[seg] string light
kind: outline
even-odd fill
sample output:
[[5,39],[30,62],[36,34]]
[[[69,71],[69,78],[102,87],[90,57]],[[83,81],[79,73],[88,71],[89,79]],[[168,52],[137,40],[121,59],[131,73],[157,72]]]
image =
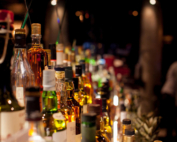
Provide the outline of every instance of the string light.
[[134,16],[138,16],[138,12],[137,11],[133,11],[132,14]]
[[156,0],[150,0],[150,4],[153,5],[157,4],[156,3]]
[[57,0],[51,0],[51,5],[55,6],[57,4]]

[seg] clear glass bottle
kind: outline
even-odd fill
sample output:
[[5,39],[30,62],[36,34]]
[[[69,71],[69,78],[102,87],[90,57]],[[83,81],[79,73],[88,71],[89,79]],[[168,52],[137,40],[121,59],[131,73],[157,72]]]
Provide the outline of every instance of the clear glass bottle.
[[79,103],[74,99],[74,84],[72,80],[72,67],[65,67],[65,84],[66,88],[67,102],[68,106],[72,108],[74,110],[76,118],[76,141],[80,141],[79,140],[81,141],[81,132],[80,128],[81,118],[81,107]]
[[[14,29],[9,27],[13,27],[12,22],[13,24],[13,19],[14,15],[12,11],[5,10],[1,10],[0,15],[1,18],[0,23],[0,72],[1,70],[0,77],[1,78],[0,85],[0,134],[0,141],[5,141],[9,138],[10,138],[17,132],[23,128],[23,125],[25,121],[25,109],[18,104],[18,102],[13,94],[11,86],[11,71],[10,69],[12,56],[13,54],[13,50],[14,44],[13,46],[12,31]],[[3,53],[5,50],[7,51],[5,55],[3,61]],[[7,40],[7,46],[6,44],[5,40],[6,42]]]
[[32,25],[31,23],[31,32],[32,42],[32,46],[27,52],[28,61],[34,73],[35,77],[35,86],[40,86],[41,89],[42,87],[42,79],[43,75],[41,74],[44,72],[42,72],[48,64],[48,57],[47,52],[43,49],[42,48],[40,43],[41,37],[41,24],[37,23],[33,23]]
[[75,137],[76,131],[75,133],[76,127],[75,129],[76,125],[76,116],[74,111],[73,108],[68,106],[67,101],[66,89],[65,82],[65,69],[64,67],[60,67],[56,66],[55,68],[55,72],[56,84],[57,95],[59,106],[60,107],[59,110],[65,118],[67,129],[67,140],[68,142],[71,141],[75,141]]
[[57,98],[55,84],[55,71],[53,70],[44,70],[43,73],[43,91],[42,95],[43,111],[43,116],[42,118],[44,126],[45,132],[45,136],[49,139],[53,139],[54,141],[56,140],[54,136],[58,137],[62,137],[63,140],[66,140],[66,137],[64,138],[66,131],[66,123],[65,118],[60,109],[58,111],[57,104]]
[[125,131],[125,135],[123,137],[123,142],[135,142],[135,130],[133,129],[126,129]]
[[16,29],[15,32],[15,44],[14,55],[14,59],[12,67],[11,76],[13,93],[16,98],[17,99],[20,106],[24,107],[25,105],[25,88],[30,86],[34,85],[34,74],[29,65],[28,60],[27,62],[26,49],[26,39],[25,30],[23,29]]
[[[39,87],[28,87],[30,88],[26,88],[26,97],[25,95],[26,103],[26,122],[27,120],[29,124],[28,135],[28,142],[47,142],[44,137],[44,128],[41,119],[42,119],[42,115],[40,111],[40,106],[39,102],[40,98],[40,91]],[[32,106],[34,107],[31,107]]]

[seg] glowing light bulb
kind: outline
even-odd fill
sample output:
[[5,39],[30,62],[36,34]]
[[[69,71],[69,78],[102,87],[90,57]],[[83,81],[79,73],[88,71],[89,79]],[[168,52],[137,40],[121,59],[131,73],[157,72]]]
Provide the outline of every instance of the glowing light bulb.
[[156,0],[150,0],[150,4],[153,5],[157,4],[156,3]]
[[113,98],[113,104],[116,106],[118,106],[118,96],[115,95]]

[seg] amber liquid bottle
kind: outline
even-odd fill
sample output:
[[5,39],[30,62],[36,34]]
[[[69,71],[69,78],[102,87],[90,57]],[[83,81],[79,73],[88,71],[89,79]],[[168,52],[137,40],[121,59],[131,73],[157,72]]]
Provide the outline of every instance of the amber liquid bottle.
[[46,65],[47,67],[48,63],[48,57],[47,52],[43,49],[42,49],[40,41],[41,39],[41,24],[37,23],[33,23],[31,26],[31,31],[32,43],[32,47],[28,50],[27,55],[28,61],[34,73],[35,77],[35,86],[40,86],[38,87],[42,88],[42,77],[43,71]]

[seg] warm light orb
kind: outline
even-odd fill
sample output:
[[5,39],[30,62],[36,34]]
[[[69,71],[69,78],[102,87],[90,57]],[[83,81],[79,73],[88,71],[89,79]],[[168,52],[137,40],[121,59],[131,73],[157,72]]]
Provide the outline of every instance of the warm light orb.
[[134,16],[138,16],[138,12],[137,11],[133,11],[132,14]]
[[83,15],[80,15],[79,18],[82,23],[83,21]]
[[51,0],[51,5],[55,6],[57,4],[57,0]]
[[82,16],[82,12],[81,11],[77,11],[76,10],[75,15],[79,17],[81,14]]
[[150,4],[153,5],[157,4],[156,3],[156,0],[150,0]]

